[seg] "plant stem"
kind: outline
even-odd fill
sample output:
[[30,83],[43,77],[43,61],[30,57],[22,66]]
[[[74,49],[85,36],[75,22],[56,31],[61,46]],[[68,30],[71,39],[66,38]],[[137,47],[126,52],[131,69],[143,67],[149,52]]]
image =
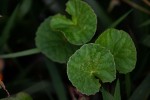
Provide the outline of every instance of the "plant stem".
[[9,58],[13,58],[26,56],[39,53],[42,51],[38,50],[40,49],[35,48],[27,50],[14,53],[7,54],[1,55],[0,54],[0,58],[4,59]]
[[119,18],[113,23],[108,27],[113,28],[114,28],[122,22],[133,10],[131,10],[129,11]]
[[143,0],[143,2],[149,6],[150,6],[150,2],[147,0]]
[[145,13],[149,15],[150,15],[150,11],[145,8],[144,8],[141,6],[129,0],[121,0],[126,3],[132,7]]
[[131,93],[131,83],[130,74],[129,73],[125,75],[126,90],[127,96],[128,97],[129,97]]

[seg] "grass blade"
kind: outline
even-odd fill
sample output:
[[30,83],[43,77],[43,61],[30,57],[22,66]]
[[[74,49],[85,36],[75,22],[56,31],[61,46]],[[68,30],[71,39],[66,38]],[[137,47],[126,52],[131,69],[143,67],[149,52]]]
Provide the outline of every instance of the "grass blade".
[[2,47],[7,41],[9,37],[9,34],[15,23],[16,22],[17,14],[19,7],[20,6],[17,6],[14,11],[13,13],[6,24],[6,25],[4,29],[0,38],[0,46]]
[[136,3],[130,0],[121,0],[126,3],[132,7],[147,14],[150,15],[150,14],[149,10],[140,5],[139,5]]
[[121,100],[120,85],[119,79],[118,79],[116,84],[114,96],[114,100]]
[[122,16],[109,26],[109,28],[113,28],[117,27],[128,15],[134,10],[131,10],[129,11]]
[[150,20],[147,20],[140,25],[139,26],[140,28],[143,27],[150,25]]
[[103,88],[102,87],[102,92],[103,100],[114,100],[114,97],[108,92]]
[[129,100],[148,100],[148,96],[150,95],[150,74],[148,75],[147,76],[144,80],[134,92],[132,95]]
[[107,15],[106,11],[104,10],[103,9],[98,3],[96,0],[84,0],[87,2],[91,5],[95,12],[98,17],[98,18],[101,22],[103,25],[101,25],[105,27],[104,28],[108,27],[112,22],[111,18]]
[[59,100],[67,100],[66,92],[63,84],[60,76],[55,65],[51,62],[48,60],[46,60],[46,64],[50,75],[52,79],[52,83],[57,94]]
[[131,92],[131,83],[130,74],[129,73],[125,75],[125,81],[126,85],[125,83],[126,87],[126,91],[127,97],[129,97]]
[[18,13],[20,13],[18,15],[19,19],[22,19],[29,11],[32,5],[32,0],[23,0],[23,1],[21,5]]
[[[22,16],[23,18],[25,14],[29,11],[30,7],[28,6],[31,6],[31,0],[23,0],[23,2],[22,3],[17,5],[17,6],[13,12],[11,16],[7,22],[5,27],[4,28],[3,32],[2,30],[2,35],[0,37],[0,47],[3,47],[9,38],[10,36],[10,31],[12,30],[16,23],[18,19],[22,19]],[[28,8],[24,8],[26,7],[26,4]]]

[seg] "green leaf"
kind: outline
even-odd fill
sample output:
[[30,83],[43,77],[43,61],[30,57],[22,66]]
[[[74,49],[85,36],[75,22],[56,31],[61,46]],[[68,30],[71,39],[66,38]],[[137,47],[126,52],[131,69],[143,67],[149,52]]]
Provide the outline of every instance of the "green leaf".
[[102,91],[103,100],[115,100],[113,96],[107,91],[106,91],[103,87],[101,91]]
[[67,6],[66,11],[67,11],[70,16],[71,14],[71,19],[70,19],[63,15],[58,14],[53,17],[52,16],[51,25],[52,29],[63,32],[63,33],[69,42],[76,45],[81,45],[86,43],[91,40],[95,33],[97,24],[97,19],[95,14],[91,7],[86,3],[80,0],[69,0],[69,1],[66,6]]
[[108,48],[106,49],[110,50],[114,57],[115,61],[116,69],[120,72],[118,73],[123,73],[125,74],[132,71],[135,67],[136,61],[136,49],[134,43],[131,38],[128,34],[129,33],[124,32],[124,31],[111,28],[112,29],[109,29],[103,32],[96,41],[96,43],[102,45],[102,46]]
[[85,44],[71,56],[68,62],[67,67],[67,71],[68,77],[69,79],[72,83],[78,90],[84,94],[89,95],[96,94],[94,93],[98,92],[101,86],[101,85],[100,81],[104,83],[107,82],[112,82],[116,77],[116,71],[113,57],[109,50],[106,49],[97,44]]
[[118,79],[117,81],[114,94],[114,100],[121,100],[120,87],[120,83]]
[[51,17],[50,17],[46,19],[40,26],[37,31],[36,36],[36,44],[38,48],[39,48],[42,53],[43,53],[49,58],[54,61],[62,63],[65,63],[68,59],[74,52],[76,49],[76,47],[75,47],[71,44],[66,41],[64,37],[60,32],[52,31],[52,29],[51,29],[49,24],[50,24]]

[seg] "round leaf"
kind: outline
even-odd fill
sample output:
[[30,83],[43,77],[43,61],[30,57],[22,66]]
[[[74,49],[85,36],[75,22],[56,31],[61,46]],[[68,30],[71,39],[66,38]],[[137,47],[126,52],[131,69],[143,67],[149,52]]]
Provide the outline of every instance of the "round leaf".
[[94,94],[99,91],[101,85],[100,81],[105,82],[112,82],[116,77],[116,71],[113,57],[109,50],[106,49],[97,44],[85,44],[71,56],[67,64],[67,71],[68,77],[69,79],[76,88],[82,93],[88,95],[90,95]]
[[68,1],[66,11],[72,16],[71,19],[65,18],[67,17],[59,14],[52,17],[51,24],[52,29],[54,29],[63,32],[63,33],[69,42],[76,45],[80,45],[84,44],[89,41],[91,40],[95,33],[97,24],[97,19],[95,14],[91,7],[86,3],[80,0],[69,0],[69,3]]
[[46,19],[40,26],[37,31],[36,36],[36,44],[37,46],[41,51],[43,53],[49,58],[54,61],[58,62],[63,63],[67,62],[68,58],[73,54],[76,49],[76,47],[66,41],[62,33],[54,31],[53,32],[51,28],[50,27],[50,23],[51,17],[50,17]]
[[110,50],[113,55],[115,60],[116,68],[120,73],[124,73],[125,74],[132,71],[135,67],[136,61],[136,49],[134,43],[131,38],[128,34],[128,33],[125,32],[121,30],[113,29],[109,29],[107,30],[101,34],[97,40],[96,39],[96,43],[101,45],[105,47]]

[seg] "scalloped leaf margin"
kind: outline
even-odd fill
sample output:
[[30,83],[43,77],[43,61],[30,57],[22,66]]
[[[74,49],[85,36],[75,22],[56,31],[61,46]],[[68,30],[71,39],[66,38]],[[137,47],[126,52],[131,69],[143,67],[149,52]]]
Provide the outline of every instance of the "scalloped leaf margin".
[[43,54],[44,54],[50,59],[53,61],[61,63],[66,63],[71,55],[76,51],[77,47],[78,46],[75,46],[67,42],[67,41],[63,35],[63,34],[59,32],[53,31],[52,30],[50,27],[50,23],[51,17],[48,17],[39,27],[36,33],[36,35],[35,42],[36,40],[36,45],[40,50]]
[[136,60],[136,48],[133,41],[130,36],[126,32],[122,30],[118,30],[113,28],[109,28],[111,29],[108,29],[101,34],[98,38],[95,43],[107,48],[112,53],[114,57],[116,68],[119,73],[121,73],[125,74],[130,72],[135,68]]
[[71,56],[67,64],[67,74],[69,79],[72,83],[79,91],[83,93],[83,94],[90,95],[94,94],[98,92],[101,86],[100,80],[101,81],[104,83],[107,82],[112,82],[116,77],[116,72],[115,65],[114,61],[113,56],[110,52],[110,51],[104,48],[97,44],[85,44]]
[[71,19],[70,19],[63,15],[59,14],[58,14],[52,17],[51,24],[52,29],[62,32],[69,42],[75,45],[81,45],[86,43],[90,41],[94,35],[96,31],[97,25],[97,18],[92,8],[85,2],[81,0],[69,0],[67,4],[65,5],[67,6],[66,11],[67,11],[70,16],[71,14]]

